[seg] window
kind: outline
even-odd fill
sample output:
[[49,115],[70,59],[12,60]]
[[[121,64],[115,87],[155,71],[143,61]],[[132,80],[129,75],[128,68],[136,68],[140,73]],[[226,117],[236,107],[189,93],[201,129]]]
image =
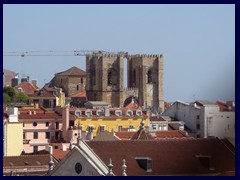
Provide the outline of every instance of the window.
[[26,139],[26,134],[27,133],[23,132],[23,139]]
[[75,164],[75,172],[78,174],[80,174],[82,170],[82,166],[79,162]]
[[23,127],[25,127],[25,123],[23,121]]
[[92,111],[88,109],[88,110],[85,111],[85,115],[88,117],[90,117],[92,115]]
[[200,124],[197,124],[197,127],[196,127],[198,131],[200,128]]
[[38,123],[37,122],[33,122],[33,126],[36,127]]
[[157,129],[156,124],[153,124],[152,126],[153,130],[156,130]]
[[130,124],[129,129],[134,129],[134,127],[135,126],[131,125]]
[[105,131],[105,127],[106,126],[102,125],[100,127],[100,132],[104,132]]
[[33,136],[35,136],[32,138],[37,139],[38,139],[38,132],[34,132]]
[[142,111],[138,109],[136,112],[137,117],[138,116],[142,116]]
[[123,125],[119,125],[118,128],[118,132],[121,132],[123,127],[121,126]]
[[103,113],[101,109],[98,109],[96,113],[98,116],[103,116]]
[[122,116],[122,111],[120,110],[116,110],[115,113],[116,116]]
[[147,83],[152,83],[152,71],[150,69],[147,74]]
[[76,116],[79,117],[81,116],[81,111],[80,110],[76,110],[75,113]]
[[58,149],[58,146],[54,146],[54,149]]
[[81,78],[81,84],[83,84],[83,78]]
[[46,122],[46,127],[49,127],[49,122]]
[[133,85],[135,88],[136,84],[136,70],[134,68],[133,73],[133,77],[132,75],[133,81]]
[[88,125],[88,132],[93,132],[94,127],[90,125],[89,127]]
[[36,152],[38,151],[38,146],[33,146],[33,151]]
[[129,110],[127,110],[126,113],[126,115],[131,116],[133,115],[133,111]]
[[77,85],[77,92],[79,89],[79,85]]
[[59,132],[55,132],[55,139],[59,139]]
[[112,85],[112,72],[110,72],[112,71],[108,72],[108,85]]
[[50,132],[45,132],[45,139],[50,139]]
[[70,120],[69,122],[69,126],[74,126],[74,120]]
[[56,124],[56,129],[59,129],[59,122],[54,123]]
[[198,121],[200,117],[198,114],[197,117]]

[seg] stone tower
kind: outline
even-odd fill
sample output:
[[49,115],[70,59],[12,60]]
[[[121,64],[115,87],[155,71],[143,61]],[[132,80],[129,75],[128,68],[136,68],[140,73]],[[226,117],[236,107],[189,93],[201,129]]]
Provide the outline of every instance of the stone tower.
[[91,55],[87,55],[86,58],[86,88],[87,96],[89,101],[104,101],[108,103],[114,107],[118,107],[122,105],[123,97],[123,57],[122,55],[112,54],[93,54]]
[[163,55],[131,55],[128,59],[128,87],[133,87],[138,88],[138,98],[139,104],[140,106],[144,106],[146,108],[150,108],[154,112],[163,112],[164,110],[164,92],[163,77],[164,73],[163,60]]

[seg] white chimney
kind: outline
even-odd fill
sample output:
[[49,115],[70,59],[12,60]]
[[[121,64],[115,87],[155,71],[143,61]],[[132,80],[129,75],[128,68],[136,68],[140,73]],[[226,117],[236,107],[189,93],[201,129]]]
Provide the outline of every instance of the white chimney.
[[9,117],[9,122],[18,122],[18,108],[14,107],[11,107],[7,109],[7,113]]
[[68,150],[67,149],[66,145],[62,145],[62,150],[64,151]]

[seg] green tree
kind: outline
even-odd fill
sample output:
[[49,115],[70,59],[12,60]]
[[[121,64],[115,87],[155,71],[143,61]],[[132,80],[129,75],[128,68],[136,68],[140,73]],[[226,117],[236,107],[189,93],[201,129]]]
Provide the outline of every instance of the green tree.
[[25,103],[27,101],[28,97],[24,92],[16,92],[16,102],[23,103]]
[[3,103],[5,106],[11,103],[11,98],[8,94],[4,93],[3,94]]
[[4,87],[3,89],[3,93],[7,94],[11,99],[11,103],[13,101],[16,93],[15,89],[12,87],[6,86],[8,87]]

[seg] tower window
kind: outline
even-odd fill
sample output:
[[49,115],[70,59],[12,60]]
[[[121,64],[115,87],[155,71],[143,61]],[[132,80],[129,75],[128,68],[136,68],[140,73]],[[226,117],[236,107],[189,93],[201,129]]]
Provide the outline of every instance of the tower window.
[[108,74],[108,85],[112,85],[112,73],[111,70]]
[[147,74],[147,81],[148,83],[152,83],[152,71],[150,69]]

